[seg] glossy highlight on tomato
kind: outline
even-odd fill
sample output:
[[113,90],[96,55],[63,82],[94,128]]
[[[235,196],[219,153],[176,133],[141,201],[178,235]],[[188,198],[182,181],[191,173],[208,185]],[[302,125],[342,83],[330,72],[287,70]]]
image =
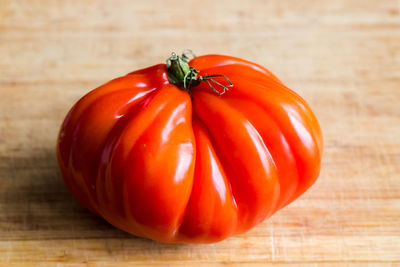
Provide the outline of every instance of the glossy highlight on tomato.
[[[71,192],[81,204],[116,227],[134,235],[168,243],[212,243],[249,230],[300,196],[315,182],[319,174],[323,149],[322,133],[316,117],[303,99],[288,88],[268,70],[254,63],[230,56],[207,55],[193,58],[188,64],[199,72],[199,77],[216,74],[224,74],[234,84],[222,95],[216,94],[205,80],[186,90],[170,82],[166,64],[159,64],[115,79],[93,90],[79,100],[68,113],[61,127],[57,147],[58,160],[64,181]],[[216,82],[227,83],[220,77],[215,77]]]

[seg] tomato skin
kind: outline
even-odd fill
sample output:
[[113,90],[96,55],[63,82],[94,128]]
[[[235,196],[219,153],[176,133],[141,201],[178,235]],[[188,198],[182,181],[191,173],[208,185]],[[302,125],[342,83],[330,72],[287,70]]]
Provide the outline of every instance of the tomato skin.
[[224,74],[235,84],[222,96],[215,94],[205,82],[191,89],[191,95],[169,82],[165,63],[156,65],[113,80],[88,93],[77,102],[66,117],[60,131],[57,148],[58,159],[63,178],[70,191],[81,204],[117,227],[134,235],[168,243],[213,243],[248,230],[297,198],[313,184],[319,175],[323,146],[321,129],[316,118],[304,100],[285,86],[271,73],[259,65],[234,57],[214,55],[196,57],[188,64],[199,70],[201,75]]

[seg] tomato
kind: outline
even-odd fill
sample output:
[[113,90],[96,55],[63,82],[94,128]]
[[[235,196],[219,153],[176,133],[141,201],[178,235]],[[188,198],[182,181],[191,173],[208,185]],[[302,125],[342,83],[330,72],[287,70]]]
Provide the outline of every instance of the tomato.
[[64,181],[71,192],[81,204],[116,227],[134,235],[168,243],[212,243],[249,230],[297,198],[313,184],[319,175],[323,146],[321,129],[314,114],[304,100],[288,88],[268,70],[254,63],[230,56],[210,55],[196,57],[186,64],[185,57],[174,56],[169,59],[169,65],[160,64],[117,78],[90,92],[76,103],[65,118],[60,131],[57,149],[58,160]]

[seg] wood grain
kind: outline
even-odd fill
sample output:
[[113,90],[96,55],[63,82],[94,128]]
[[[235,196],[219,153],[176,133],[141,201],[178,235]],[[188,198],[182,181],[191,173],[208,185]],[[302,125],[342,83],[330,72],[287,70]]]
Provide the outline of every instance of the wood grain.
[[[0,0],[0,266],[112,266],[153,265],[186,266],[255,265],[400,266],[400,2],[396,0],[369,1],[357,0],[322,1],[303,0],[295,1],[172,1],[84,0],[80,1],[58,0]],[[73,103],[86,92],[112,78],[142,67],[161,62],[173,51],[179,51],[191,47],[197,54],[216,53],[229,54],[255,61],[269,68],[291,88],[298,92],[310,103],[321,123],[325,140],[325,151],[320,179],[304,196],[249,232],[212,245],[167,245],[130,236],[118,230],[81,208],[68,192],[62,182],[55,159],[55,147],[57,132],[63,118]]]

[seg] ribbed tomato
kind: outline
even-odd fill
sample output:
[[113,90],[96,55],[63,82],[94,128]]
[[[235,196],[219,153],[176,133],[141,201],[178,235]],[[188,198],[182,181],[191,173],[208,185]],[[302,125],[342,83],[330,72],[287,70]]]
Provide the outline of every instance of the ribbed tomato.
[[[233,57],[217,55],[207,55],[194,58],[189,63],[191,71],[181,57],[173,56],[169,65],[161,64],[137,71],[111,81],[87,94],[76,103],[68,114],[60,130],[57,151],[59,163],[65,183],[80,203],[115,226],[134,235],[169,243],[211,243],[248,230],[297,198],[314,183],[319,174],[323,147],[321,130],[316,118],[304,100],[284,85],[270,72],[257,64]],[[234,86],[228,88],[221,86],[229,81],[215,74],[227,76]],[[227,90],[224,94],[215,93],[210,87]]]

